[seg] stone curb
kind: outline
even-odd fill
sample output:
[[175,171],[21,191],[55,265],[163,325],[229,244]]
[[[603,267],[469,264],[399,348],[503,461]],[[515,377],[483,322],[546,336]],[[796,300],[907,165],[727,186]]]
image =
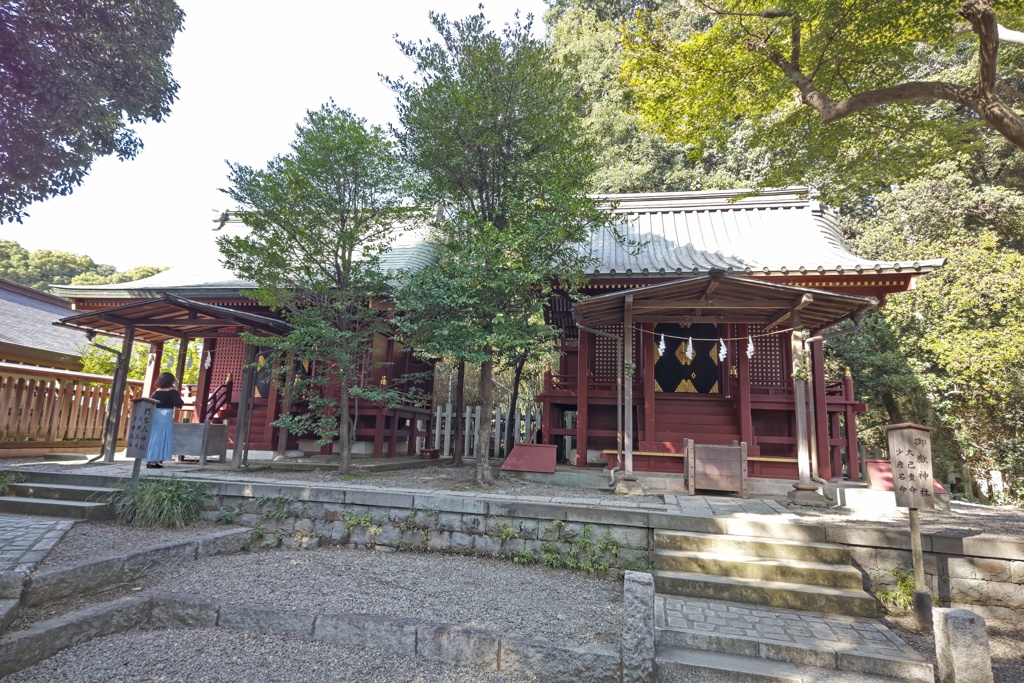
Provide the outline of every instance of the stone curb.
[[131,553],[92,560],[36,572],[24,578],[21,599],[23,605],[33,607],[42,605],[62,598],[96,591],[120,585],[139,578],[163,566],[173,565],[201,557],[238,552],[252,542],[252,529],[233,529],[197,538],[153,546]]
[[345,644],[349,646],[384,648],[403,655],[496,671],[528,674],[550,683],[619,683],[621,676],[620,646],[611,644],[554,645],[547,641],[505,637],[486,629],[377,615],[353,614],[317,614],[277,609],[261,605],[221,604],[211,598],[186,594],[162,593],[150,596],[129,597],[34,624],[28,629],[0,638],[0,676],[8,675],[55,655],[62,650],[94,638],[121,633],[143,626],[154,628],[201,628],[218,627],[286,637],[299,637]]

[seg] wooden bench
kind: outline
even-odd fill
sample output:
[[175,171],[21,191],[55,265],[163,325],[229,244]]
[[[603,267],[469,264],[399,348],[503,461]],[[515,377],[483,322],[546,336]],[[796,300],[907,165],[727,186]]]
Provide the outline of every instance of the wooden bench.
[[687,471],[688,491],[691,496],[699,489],[739,493],[744,498],[748,498],[747,444],[734,442],[732,446],[703,444],[697,446],[691,438],[684,441],[687,460]]

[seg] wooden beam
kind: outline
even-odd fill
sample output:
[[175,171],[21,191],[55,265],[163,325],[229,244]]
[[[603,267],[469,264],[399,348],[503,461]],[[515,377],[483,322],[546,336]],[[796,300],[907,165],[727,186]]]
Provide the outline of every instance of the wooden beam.
[[[625,393],[624,398],[624,450],[625,472],[627,476],[631,476],[633,471],[633,377],[637,368],[634,362],[633,345],[633,318],[632,314],[633,294],[626,294],[624,301],[623,333],[624,337],[623,352]],[[631,366],[633,370],[628,370]]]
[[638,323],[649,323],[676,322],[682,324],[687,324],[704,322],[713,323],[759,323],[766,324],[770,318],[766,315],[759,316],[755,315],[641,315],[634,315],[633,320]]
[[678,300],[654,301],[634,301],[633,306],[634,313],[679,309],[694,309],[692,308],[729,310],[740,309],[765,310],[777,310],[781,303],[762,300],[730,300],[720,301],[698,299],[688,300]]
[[[809,293],[805,293],[798,299],[794,301],[790,309],[782,313],[766,325],[770,328],[776,326],[786,319],[794,316],[799,311],[805,308],[813,302],[813,295]],[[798,325],[798,322],[793,322],[794,326]]]
[[246,344],[243,365],[243,378],[240,392],[239,405],[236,418],[235,437],[233,447],[231,465],[232,469],[239,469],[242,464],[242,455],[249,437],[248,431],[250,423],[249,416],[254,388],[255,369],[253,365],[256,359],[257,346]]
[[117,443],[117,438],[122,416],[124,397],[131,358],[134,338],[134,328],[130,324],[125,330],[121,352],[117,360],[111,386],[111,391],[107,409],[101,452],[104,462],[113,462]]

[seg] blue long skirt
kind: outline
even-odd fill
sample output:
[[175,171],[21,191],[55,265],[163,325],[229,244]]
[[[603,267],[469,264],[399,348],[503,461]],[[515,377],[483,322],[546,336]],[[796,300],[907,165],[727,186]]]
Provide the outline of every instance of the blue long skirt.
[[173,437],[172,432],[174,410],[172,408],[164,409],[157,408],[153,413],[153,420],[150,438],[145,459],[146,462],[159,462],[165,460],[169,460],[172,456]]

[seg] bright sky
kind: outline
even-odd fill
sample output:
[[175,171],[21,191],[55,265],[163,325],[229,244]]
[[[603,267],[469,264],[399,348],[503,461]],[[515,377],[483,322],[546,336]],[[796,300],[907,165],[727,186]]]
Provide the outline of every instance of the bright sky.
[[[163,123],[137,126],[146,147],[135,160],[100,159],[75,193],[30,206],[24,223],[0,225],[0,239],[13,239],[29,250],[54,249],[90,255],[96,262],[112,264],[122,270],[139,265],[171,266],[192,258],[200,244],[203,251],[212,248],[214,220],[231,202],[219,189],[226,186],[226,160],[261,167],[276,154],[285,152],[304,113],[331,99],[373,123],[384,124],[395,120],[394,96],[377,75],[411,75],[411,64],[399,51],[392,36],[407,40],[437,37],[427,19],[429,9],[460,19],[475,12],[480,0],[377,0],[373,2],[337,0],[177,0],[186,14],[184,31],[177,36],[171,67],[180,88],[172,113]],[[511,20],[515,11],[535,14],[535,35],[543,35],[544,0],[484,0],[484,12],[496,30]]]

